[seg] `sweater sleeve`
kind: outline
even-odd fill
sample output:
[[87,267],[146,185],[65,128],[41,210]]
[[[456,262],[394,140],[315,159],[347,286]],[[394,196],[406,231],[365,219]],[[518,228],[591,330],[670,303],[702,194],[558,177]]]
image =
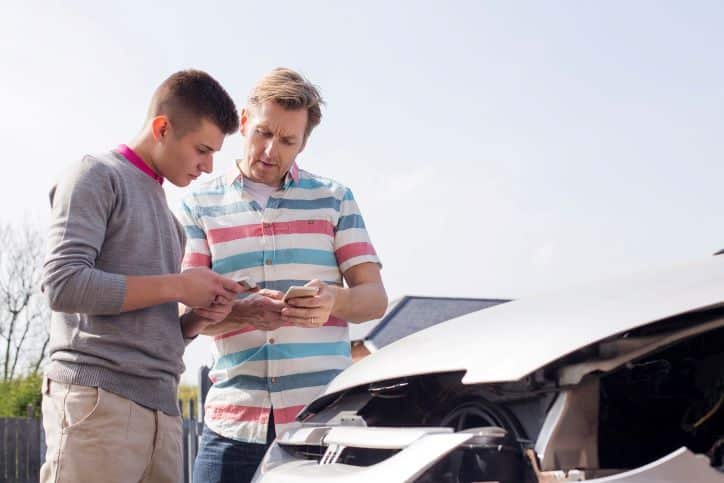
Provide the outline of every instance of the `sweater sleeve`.
[[88,156],[70,170],[64,179],[51,190],[51,223],[48,236],[48,251],[43,267],[42,290],[48,298],[51,309],[58,312],[98,315],[110,315],[120,313],[126,293],[126,279],[124,275],[108,273],[94,267],[106,237],[107,224],[115,205],[116,188],[111,168]]

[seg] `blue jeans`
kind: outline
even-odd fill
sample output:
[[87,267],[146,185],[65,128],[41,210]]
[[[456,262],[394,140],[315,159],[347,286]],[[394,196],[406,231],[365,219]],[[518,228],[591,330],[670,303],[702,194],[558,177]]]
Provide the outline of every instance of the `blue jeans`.
[[250,482],[267,449],[275,437],[273,416],[270,417],[266,444],[248,443],[229,439],[217,434],[204,425],[199,450],[194,465],[192,483],[245,483]]

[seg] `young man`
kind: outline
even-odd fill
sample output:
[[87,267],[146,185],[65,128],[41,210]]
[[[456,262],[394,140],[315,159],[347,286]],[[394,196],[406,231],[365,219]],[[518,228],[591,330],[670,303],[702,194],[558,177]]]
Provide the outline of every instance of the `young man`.
[[[50,359],[43,385],[42,413],[47,445],[46,461],[41,470],[41,482],[178,482],[182,466],[181,443],[182,430],[177,403],[177,385],[183,366],[184,339],[226,316],[241,289],[238,284],[207,269],[194,269],[179,273],[185,244],[184,230],[169,210],[161,184],[166,179],[178,186],[186,186],[202,172],[212,172],[212,154],[220,149],[225,136],[239,128],[233,101],[215,80],[204,72],[189,70],[173,74],[155,91],[142,133],[131,143],[100,155],[83,157],[51,192],[52,218],[42,284],[52,309]],[[196,308],[180,318],[177,303]]]
[[[216,272],[235,276],[251,276],[264,290],[237,301],[227,321],[205,329],[203,333],[215,336],[216,362],[210,377],[214,383],[206,399],[205,426],[194,470],[194,482],[249,482],[273,436],[293,427],[295,415],[318,394],[333,377],[351,363],[348,322],[363,322],[383,315],[388,302],[380,274],[379,261],[367,235],[363,219],[350,190],[339,183],[298,169],[295,161],[321,117],[321,99],[316,88],[294,71],[283,68],[272,71],[257,84],[241,116],[241,133],[244,138],[245,155],[230,172],[203,185],[185,199],[180,217],[190,237],[183,266],[212,267]],[[285,304],[281,299],[287,287],[304,284],[318,288],[317,296],[291,299]]]

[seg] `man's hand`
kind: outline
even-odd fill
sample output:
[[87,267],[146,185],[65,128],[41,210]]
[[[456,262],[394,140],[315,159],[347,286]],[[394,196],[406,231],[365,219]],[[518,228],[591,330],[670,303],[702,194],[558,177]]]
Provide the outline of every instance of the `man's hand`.
[[255,293],[250,295],[243,299],[236,302],[232,311],[231,318],[240,322],[247,322],[258,330],[271,331],[281,327],[284,323],[281,316],[281,312],[285,305],[282,301],[283,297],[283,293],[273,290],[263,289]]
[[239,293],[243,292],[244,289],[235,281],[220,275],[207,268],[199,267],[201,268],[192,268],[184,271],[179,275],[180,281],[180,294],[179,301],[185,305],[192,308],[207,307],[211,307],[213,303],[222,304],[229,303],[234,301]]
[[318,295],[311,297],[300,297],[287,300],[287,306],[281,311],[282,321],[301,327],[314,328],[320,327],[328,321],[334,308],[336,299],[336,293],[334,288],[318,280],[312,280],[304,286],[318,287]]
[[213,303],[210,307],[202,308],[200,307],[192,309],[200,318],[204,320],[210,325],[212,325],[224,321],[231,312],[235,302],[223,302],[221,303]]

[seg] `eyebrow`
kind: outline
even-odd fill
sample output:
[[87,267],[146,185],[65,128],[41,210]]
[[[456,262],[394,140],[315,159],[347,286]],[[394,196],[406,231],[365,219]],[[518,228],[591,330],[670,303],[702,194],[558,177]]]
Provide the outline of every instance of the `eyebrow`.
[[219,149],[215,149],[207,145],[202,143],[200,146],[210,151],[214,152],[219,151]]

